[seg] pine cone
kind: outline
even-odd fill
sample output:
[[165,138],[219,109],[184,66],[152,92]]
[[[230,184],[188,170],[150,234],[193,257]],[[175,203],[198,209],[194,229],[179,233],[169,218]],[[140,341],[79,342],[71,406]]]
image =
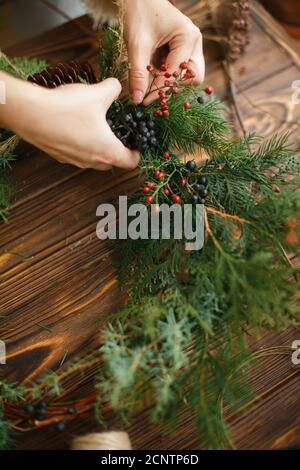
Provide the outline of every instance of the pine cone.
[[88,62],[83,62],[73,61],[72,63],[66,64],[61,63],[56,66],[52,66],[47,68],[41,72],[28,77],[28,81],[39,85],[44,87],[51,88],[55,88],[64,84],[79,83],[85,81],[90,84],[94,84],[98,82],[94,71],[91,66]]
[[231,27],[229,30],[229,37],[228,58],[230,62],[235,62],[245,51],[246,46],[249,44],[249,23],[250,11],[249,4],[248,0],[240,0],[233,3],[233,19]]

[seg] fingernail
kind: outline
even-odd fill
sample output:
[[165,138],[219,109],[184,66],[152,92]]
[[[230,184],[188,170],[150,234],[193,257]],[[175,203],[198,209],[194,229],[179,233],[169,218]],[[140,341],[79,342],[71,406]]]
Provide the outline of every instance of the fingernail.
[[142,91],[138,90],[134,90],[132,96],[133,101],[136,103],[141,103],[143,101],[144,95]]

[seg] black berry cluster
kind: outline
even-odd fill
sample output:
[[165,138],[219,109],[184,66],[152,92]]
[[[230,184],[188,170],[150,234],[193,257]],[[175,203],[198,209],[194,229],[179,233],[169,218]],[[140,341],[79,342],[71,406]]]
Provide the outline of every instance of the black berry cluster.
[[155,116],[152,114],[146,113],[141,110],[134,110],[131,112],[125,111],[123,105],[120,101],[115,101],[108,112],[107,121],[117,138],[127,147],[133,150],[137,150],[143,152],[149,148],[156,149],[158,145],[156,134]]
[[[191,200],[193,203],[200,204],[205,204],[207,198],[209,193],[208,192],[207,188],[208,182],[207,177],[203,175],[204,176],[195,177],[191,176],[190,179],[192,187],[195,192],[192,196]],[[197,171],[197,166],[196,161],[192,160],[187,162],[186,166],[189,171],[189,172],[193,173]]]
[[[47,403],[45,401],[41,401],[35,405],[29,404],[25,405],[24,410],[30,420],[42,421],[50,417],[50,414],[53,418],[53,412],[49,411]],[[62,421],[55,424],[55,430],[63,432],[66,428],[66,422]],[[77,409],[73,406],[71,406],[65,411],[69,415],[73,415],[77,413]]]
[[24,407],[24,411],[32,418],[36,420],[41,421],[45,419],[47,415],[48,410],[47,403],[44,401],[40,401],[37,405],[29,404],[28,404]]

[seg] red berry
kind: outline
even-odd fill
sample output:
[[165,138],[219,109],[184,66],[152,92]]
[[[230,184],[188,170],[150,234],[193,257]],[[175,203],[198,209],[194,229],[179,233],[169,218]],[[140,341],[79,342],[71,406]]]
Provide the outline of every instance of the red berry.
[[160,73],[156,71],[151,74],[156,78],[158,78],[160,74]]
[[165,174],[162,172],[160,172],[159,178],[162,179],[166,178],[165,177]]
[[150,65],[148,65],[147,68],[148,71],[151,72],[153,71],[153,67]]
[[195,75],[193,71],[191,70],[187,70],[185,77],[185,80],[189,80],[190,79],[195,78]]
[[153,197],[151,196],[147,196],[146,198],[146,202],[149,204],[151,204],[153,201]]
[[170,114],[168,110],[165,109],[165,111],[164,109],[162,113],[164,118],[168,118]]
[[170,194],[170,190],[168,189],[164,189],[164,194],[168,197]]
[[291,218],[287,220],[287,226],[292,229],[296,229],[298,224],[296,219],[293,219]]
[[187,70],[188,68],[188,63],[186,62],[184,62],[180,64],[180,68],[183,70]]
[[164,74],[165,78],[169,79],[167,78],[171,78],[171,74],[168,72],[167,72]]
[[296,232],[295,231],[291,231],[286,235],[285,239],[286,243],[291,246],[296,245],[298,242],[298,237]]
[[160,102],[162,106],[166,106],[167,104],[167,100],[164,98],[163,97],[160,101]]
[[172,198],[173,202],[176,204],[180,203],[181,199],[180,196],[176,195],[173,195]]
[[165,63],[161,65],[160,69],[162,72],[166,72],[167,70],[167,66]]
[[161,173],[159,170],[156,170],[154,174],[155,179],[156,178],[159,178]]
[[190,108],[191,105],[190,102],[187,101],[183,103],[183,108],[186,109]]
[[274,184],[273,189],[276,193],[280,193],[281,191],[280,187],[276,185],[275,186]]
[[146,193],[148,193],[150,190],[150,188],[146,186],[146,187],[143,188],[143,192]]
[[154,189],[155,187],[155,183],[154,182],[150,182],[146,185],[151,189]]
[[182,186],[185,186],[187,183],[187,179],[183,178],[181,179],[179,180],[181,181],[179,181]]
[[180,89],[177,87],[176,86],[172,87],[172,90],[171,90],[173,94],[177,94],[180,93]]
[[204,90],[207,95],[211,95],[213,92],[213,88],[209,86],[204,89]]
[[165,80],[164,85],[167,87],[169,87],[171,84],[170,80]]
[[175,78],[178,78],[180,75],[181,74],[177,71],[176,70],[173,74],[174,79]]
[[162,157],[167,160],[170,158],[170,154],[168,152],[164,152],[166,153],[163,153]]
[[158,109],[156,110],[152,113],[156,116],[161,117],[162,115],[162,111]]
[[165,91],[162,89],[160,89],[158,93],[158,95],[162,98],[166,97],[165,96]]

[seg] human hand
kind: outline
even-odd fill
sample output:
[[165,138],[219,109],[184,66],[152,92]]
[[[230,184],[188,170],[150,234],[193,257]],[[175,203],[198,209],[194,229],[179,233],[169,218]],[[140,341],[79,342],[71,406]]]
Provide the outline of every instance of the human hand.
[[4,127],[13,131],[24,140],[34,145],[61,162],[71,164],[81,168],[93,168],[97,170],[107,170],[113,167],[132,169],[138,165],[139,153],[129,150],[116,137],[111,130],[106,120],[106,113],[111,104],[119,95],[121,91],[121,84],[115,79],[108,79],[97,85],[87,85],[79,84],[67,85],[51,90],[18,80],[5,74],[1,74],[0,79],[4,80],[7,90],[6,105],[1,106],[0,123]]
[[[204,80],[205,66],[202,42],[202,36],[199,29],[184,15],[167,0],[125,0],[125,17],[124,26],[130,66],[129,77],[130,90],[133,101],[137,103],[141,103],[148,91],[153,79],[147,70],[147,66],[155,61],[155,56],[162,46],[168,46],[169,52],[164,61],[171,73],[179,69],[179,65],[184,62],[188,63],[189,67],[194,73],[193,84],[199,84]],[[144,104],[149,104],[158,96],[155,92],[145,98]],[[165,79],[161,77],[156,81],[155,88],[162,87]]]

